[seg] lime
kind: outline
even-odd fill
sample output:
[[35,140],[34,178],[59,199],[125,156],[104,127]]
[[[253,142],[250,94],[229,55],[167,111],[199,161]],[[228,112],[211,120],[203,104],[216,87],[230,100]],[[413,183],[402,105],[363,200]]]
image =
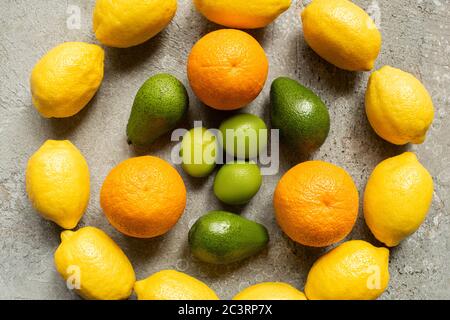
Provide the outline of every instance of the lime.
[[221,167],[216,176],[214,182],[214,192],[218,199],[227,204],[234,205],[241,205],[247,203],[258,192],[262,182],[262,176],[259,168],[255,163],[241,162],[236,162],[234,163],[228,163]]
[[266,148],[268,138],[266,125],[262,119],[255,115],[249,114],[238,114],[226,120],[220,125],[219,129],[222,133],[224,150],[229,154],[240,159],[246,159],[255,158],[260,152]]
[[206,177],[213,171],[216,165],[217,143],[216,136],[210,131],[202,127],[195,127],[186,133],[183,137],[180,153],[182,160],[182,169],[192,177]]

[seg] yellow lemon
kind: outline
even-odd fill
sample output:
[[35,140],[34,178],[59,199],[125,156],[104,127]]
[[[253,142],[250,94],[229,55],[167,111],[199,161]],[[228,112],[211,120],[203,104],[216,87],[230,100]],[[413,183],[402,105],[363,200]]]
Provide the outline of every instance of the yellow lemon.
[[74,115],[84,108],[93,97],[97,91],[102,81],[104,72],[104,53],[103,49],[96,45],[80,42],[66,42],[52,49],[43,57],[38,62],[33,68],[30,81],[31,83],[32,103],[41,115],[47,118],[60,118],[69,117]]
[[388,246],[396,246],[401,241],[416,231],[424,220],[431,204],[433,195],[433,181],[431,176],[427,170],[422,166],[415,155],[410,152],[406,152],[398,156],[393,157],[383,161],[375,168],[370,177],[366,186],[364,197],[364,214],[366,222],[372,232],[378,240],[384,243]]
[[308,299],[313,300],[373,300],[379,297],[384,291],[388,285],[389,279],[388,263],[389,257],[389,250],[385,248],[378,248],[373,246],[369,243],[359,240],[352,240],[342,244],[327,253],[318,259],[313,265],[308,275],[305,287],[305,292]]
[[302,11],[301,15],[303,26],[304,37],[309,46],[321,57],[339,68],[351,71],[366,71],[372,69],[380,51],[382,39],[381,35],[373,21],[365,11],[350,1],[346,0],[314,0]]
[[167,26],[175,15],[177,8],[177,0],[97,0],[93,16],[93,28],[97,39],[105,45],[113,47],[124,48],[135,46],[143,43],[155,36]]
[[234,297],[233,300],[306,300],[306,297],[303,293],[292,286],[286,283],[278,282],[267,282],[263,283],[260,283],[249,287],[243,290]]
[[69,141],[62,141],[48,140],[29,159],[26,171],[26,190],[33,206],[44,218],[53,221],[63,228],[68,229],[72,229],[77,225],[83,214],[88,204],[90,189],[90,179],[88,166],[85,159],[77,148]]
[[218,24],[231,28],[246,29],[261,28],[266,26],[272,22],[281,14],[289,8],[291,4],[291,0],[194,0],[194,3],[198,11],[209,20]]
[[199,280],[184,273],[173,270],[162,270],[152,275],[145,279],[136,282],[134,288],[135,291],[139,300],[217,300],[219,299],[215,292],[204,283]]
[[370,77],[365,99],[366,111],[370,124],[378,135],[389,142],[398,145],[403,145],[409,143],[420,144],[424,142],[428,130],[434,118],[434,109],[432,100],[428,92],[421,82],[412,75],[399,69],[388,66],[384,66],[379,70],[373,73]]
[[55,263],[57,270],[66,282],[69,285],[81,296],[86,299],[107,300],[113,300],[126,299],[131,295],[135,279],[135,274],[132,265],[126,256],[117,244],[105,233],[101,230],[93,227],[84,227],[75,232],[71,231],[65,231],[61,233],[61,244],[57,249],[54,256]]

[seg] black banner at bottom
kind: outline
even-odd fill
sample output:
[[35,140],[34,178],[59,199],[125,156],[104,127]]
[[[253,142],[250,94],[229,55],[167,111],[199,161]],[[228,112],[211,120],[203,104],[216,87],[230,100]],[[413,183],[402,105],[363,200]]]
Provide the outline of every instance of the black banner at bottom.
[[327,315],[334,316],[363,316],[369,314],[373,316],[377,315],[384,316],[387,310],[400,308],[403,312],[412,313],[425,307],[436,306],[448,307],[447,301],[230,301],[226,300],[220,301],[91,301],[39,301],[23,300],[21,301],[0,301],[0,306],[5,313],[8,308],[16,316],[22,313],[38,312],[41,308],[46,311],[58,309],[72,315],[94,314],[98,311],[102,316],[109,315],[129,317],[137,313],[144,315],[150,319],[161,318],[170,319],[269,319],[282,317],[282,319],[300,319],[313,311],[315,316],[323,316]]

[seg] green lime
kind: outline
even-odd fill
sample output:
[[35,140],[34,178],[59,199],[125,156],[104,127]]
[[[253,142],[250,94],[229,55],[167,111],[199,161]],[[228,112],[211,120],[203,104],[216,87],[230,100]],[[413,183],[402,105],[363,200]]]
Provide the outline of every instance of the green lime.
[[182,158],[182,167],[185,172],[194,177],[204,177],[210,174],[214,169],[216,165],[217,144],[216,137],[212,132],[202,127],[195,127],[189,131],[183,136],[180,154]]
[[241,205],[250,201],[253,196],[258,192],[262,182],[262,176],[259,168],[255,163],[241,162],[227,163],[221,167],[216,176],[214,182],[214,192],[218,199],[227,204],[234,205]]
[[219,129],[222,133],[224,150],[229,154],[240,159],[248,159],[255,158],[261,150],[264,150],[267,146],[267,140],[268,138],[266,125],[262,119],[255,115],[249,114],[238,114],[226,120],[220,125]]

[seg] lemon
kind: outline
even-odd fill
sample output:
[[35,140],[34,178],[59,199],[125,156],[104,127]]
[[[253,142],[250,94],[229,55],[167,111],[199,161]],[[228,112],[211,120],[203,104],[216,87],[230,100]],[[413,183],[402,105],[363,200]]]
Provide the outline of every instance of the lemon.
[[97,0],[93,16],[93,28],[97,39],[105,45],[113,47],[124,48],[135,46],[143,43],[155,36],[167,26],[175,15],[177,8],[177,0]]
[[266,282],[264,283],[260,283],[249,287],[243,290],[234,297],[233,300],[306,300],[306,296],[301,292],[287,283],[277,282]]
[[206,17],[210,21],[232,28],[249,29],[265,27],[276,19],[281,14],[289,8],[291,4],[291,0],[194,0],[194,3],[198,11]]
[[57,46],[51,50],[39,60],[32,70],[31,79],[31,84],[32,102],[35,107],[43,117],[50,118],[60,118],[69,117],[74,115],[84,108],[93,97],[97,91],[102,81],[104,72],[104,53],[103,49],[96,45],[80,42],[67,42]]
[[433,195],[433,181],[431,175],[420,163],[414,153],[406,152],[398,156],[393,157],[383,161],[375,168],[370,177],[366,186],[364,197],[364,214],[366,222],[372,232],[378,240],[384,243],[388,246],[396,246],[401,241],[416,231],[424,220],[430,207]]
[[116,300],[128,298],[132,292],[133,286],[135,282],[135,274],[132,265],[126,256],[117,244],[105,233],[101,230],[93,227],[84,227],[75,232],[71,231],[65,231],[61,233],[61,244],[57,249],[54,256],[55,264],[56,268],[67,284],[72,286],[80,296],[86,299],[109,300]]
[[145,279],[136,282],[134,288],[135,291],[139,300],[217,300],[219,299],[213,290],[209,288],[206,284],[184,273],[173,270],[162,270],[152,275]]
[[387,287],[389,280],[388,262],[389,258],[389,250],[385,248],[378,248],[373,246],[369,243],[359,240],[352,240],[342,244],[327,253],[318,259],[313,265],[308,275],[305,287],[305,292],[308,299],[315,300],[373,300],[379,297]]
[[428,130],[434,118],[434,109],[432,100],[428,92],[421,82],[412,75],[399,69],[388,66],[384,66],[379,70],[373,73],[370,77],[365,99],[366,111],[370,124],[378,135],[389,142],[398,145],[403,145],[409,143],[420,144],[424,142]]
[[63,228],[68,229],[72,229],[77,225],[83,214],[88,204],[90,189],[90,179],[88,166],[85,159],[77,148],[69,141],[62,141],[48,140],[29,159],[26,171],[26,190],[33,206],[44,218],[53,221]]
[[346,0],[314,0],[302,11],[301,16],[303,27],[304,37],[309,46],[321,57],[339,68],[351,71],[366,71],[372,69],[380,51],[382,39],[380,34],[374,22],[365,11],[350,1]]

